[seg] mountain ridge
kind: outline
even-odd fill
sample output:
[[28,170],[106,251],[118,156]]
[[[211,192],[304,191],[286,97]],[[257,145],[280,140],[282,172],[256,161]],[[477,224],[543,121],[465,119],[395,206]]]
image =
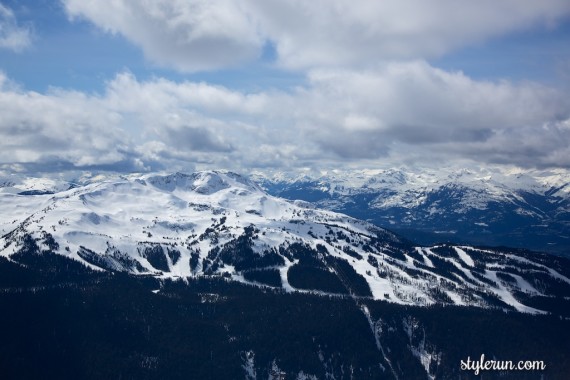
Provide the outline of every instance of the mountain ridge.
[[321,293],[373,298],[401,304],[424,305],[442,304],[502,308],[532,313],[545,313],[541,303],[550,296],[563,301],[570,295],[570,266],[565,259],[531,253],[479,248],[463,245],[417,246],[386,230],[348,216],[311,207],[302,202],[293,202],[271,196],[250,180],[232,172],[207,171],[189,174],[147,175],[96,182],[53,194],[35,195],[0,194],[0,202],[14,213],[1,219],[0,255],[17,262],[26,256],[50,252],[75,260],[97,270],[119,271],[162,278],[183,278],[201,276],[219,276],[235,281],[289,291]]

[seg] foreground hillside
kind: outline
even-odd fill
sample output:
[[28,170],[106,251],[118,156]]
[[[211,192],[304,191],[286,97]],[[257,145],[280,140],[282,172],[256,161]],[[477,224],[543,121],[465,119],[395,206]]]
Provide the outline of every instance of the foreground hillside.
[[569,307],[565,309],[566,318],[552,315],[534,315],[490,309],[450,306],[419,307],[348,297],[329,297],[264,289],[218,278],[197,278],[184,282],[90,270],[59,255],[48,254],[36,257],[25,268],[0,257],[0,369],[3,379],[115,378],[130,379],[275,379],[278,371],[289,379],[475,379],[474,373],[460,370],[460,360],[480,358],[481,354],[497,360],[543,360],[547,368],[541,371],[483,372],[484,379],[565,379],[570,369],[568,354],[570,335]]

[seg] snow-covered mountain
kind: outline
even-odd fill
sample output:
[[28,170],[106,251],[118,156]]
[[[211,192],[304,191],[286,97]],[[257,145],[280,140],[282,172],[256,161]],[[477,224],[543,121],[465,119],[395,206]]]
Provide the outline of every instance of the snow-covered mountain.
[[56,180],[49,178],[25,178],[27,177],[12,175],[14,176],[8,176],[0,177],[0,193],[8,193],[26,195],[31,195],[52,194],[55,192],[66,190],[74,186],[74,184],[64,180]]
[[278,173],[257,173],[254,178],[272,194],[291,199],[301,199],[312,202],[318,207],[345,213],[401,233],[412,240],[427,244],[443,241],[470,244],[512,246],[559,253],[570,253],[570,173],[564,170],[524,171],[517,169],[443,169],[436,170],[423,169],[416,171],[408,169],[337,171],[296,175]]
[[[533,313],[544,312],[541,301],[570,297],[570,263],[565,259],[547,255],[504,249],[484,249],[463,245],[416,246],[395,234],[366,222],[338,213],[316,209],[308,202],[287,200],[269,195],[249,179],[230,172],[207,171],[190,174],[149,175],[107,179],[52,194],[0,192],[0,255],[16,262],[27,263],[26,258],[51,252],[82,263],[97,270],[119,271],[162,278],[184,278],[206,276],[220,276],[234,281],[291,292],[307,292],[379,299],[400,304],[415,305],[449,304],[504,308]],[[391,177],[395,183],[407,183],[407,179],[396,173]],[[346,187],[341,192],[350,194],[351,189]]]

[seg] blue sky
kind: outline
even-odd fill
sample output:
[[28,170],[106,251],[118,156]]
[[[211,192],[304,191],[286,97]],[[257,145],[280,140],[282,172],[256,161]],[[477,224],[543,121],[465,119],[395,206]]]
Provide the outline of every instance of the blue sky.
[[50,172],[65,170],[97,170],[134,171],[224,168],[236,170],[347,167],[376,167],[454,163],[461,165],[504,165],[528,168],[568,168],[570,164],[570,3],[562,0],[528,1],[389,1],[374,3],[365,0],[351,1],[250,0],[213,2],[204,0],[110,1],[51,0],[17,1],[0,0],[0,167],[1,171]]

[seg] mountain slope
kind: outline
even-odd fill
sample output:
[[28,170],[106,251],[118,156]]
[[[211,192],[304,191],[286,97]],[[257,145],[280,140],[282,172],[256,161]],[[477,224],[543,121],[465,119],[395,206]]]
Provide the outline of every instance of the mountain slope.
[[511,309],[533,313],[552,311],[547,300],[565,303],[570,295],[570,265],[566,259],[520,251],[481,249],[469,246],[449,246],[417,247],[391,232],[341,214],[315,209],[303,202],[292,202],[270,196],[249,180],[236,174],[210,171],[191,174],[152,175],[99,182],[53,194],[35,195],[0,194],[2,208],[10,211],[2,215],[1,255],[15,262],[25,263],[42,252],[52,252],[100,270],[119,271],[162,278],[182,278],[204,276],[219,276],[241,282],[291,291],[349,295],[411,305],[443,304]]

